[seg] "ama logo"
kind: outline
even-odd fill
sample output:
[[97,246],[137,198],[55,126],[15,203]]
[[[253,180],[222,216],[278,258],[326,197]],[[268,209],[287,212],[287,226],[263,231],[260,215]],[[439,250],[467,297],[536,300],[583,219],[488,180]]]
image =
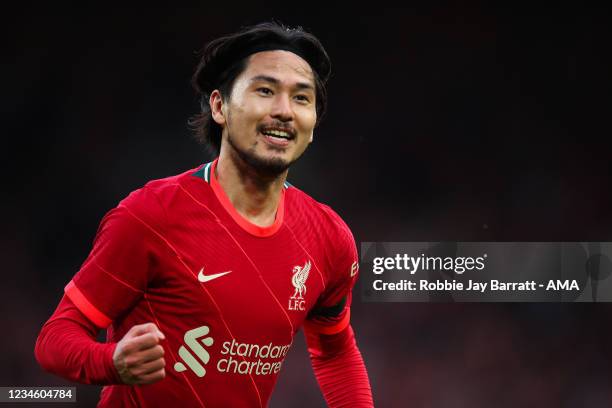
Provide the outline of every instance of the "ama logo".
[[[178,353],[185,364],[181,362],[175,362],[174,369],[178,372],[182,372],[186,370],[185,363],[198,377],[202,377],[207,373],[203,365],[207,364],[210,359],[210,355],[203,345],[209,347],[214,343],[214,339],[211,337],[206,337],[210,331],[208,326],[202,326],[188,331],[184,335],[184,341],[191,351],[191,353],[185,346],[181,346]],[[198,357],[200,361],[195,358]]]

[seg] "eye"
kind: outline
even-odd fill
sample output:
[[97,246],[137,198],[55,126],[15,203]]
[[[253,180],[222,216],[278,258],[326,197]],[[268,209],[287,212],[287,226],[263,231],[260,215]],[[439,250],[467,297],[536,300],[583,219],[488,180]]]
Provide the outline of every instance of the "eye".
[[298,101],[304,103],[308,103],[310,102],[310,98],[306,95],[300,94],[301,95],[296,95],[295,98]]
[[257,92],[262,95],[272,95],[272,93],[273,93],[271,89],[266,87],[260,87],[256,89],[256,93]]

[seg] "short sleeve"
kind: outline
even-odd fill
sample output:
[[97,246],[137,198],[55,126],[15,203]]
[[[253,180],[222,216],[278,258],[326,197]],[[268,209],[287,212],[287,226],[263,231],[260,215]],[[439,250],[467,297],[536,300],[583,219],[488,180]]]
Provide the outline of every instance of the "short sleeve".
[[151,211],[160,206],[157,201],[142,202],[147,195],[139,190],[132,194],[115,208],[105,215],[100,224],[90,253],[80,269],[65,288],[65,293],[84,315],[100,328],[106,328],[116,319],[135,305],[143,295],[152,276],[152,272],[160,245],[155,228],[146,221],[155,217],[147,216],[147,208]]
[[330,279],[326,289],[321,296],[317,304],[309,314],[305,324],[306,329],[324,334],[334,334],[340,332],[350,324],[350,307],[352,299],[352,290],[358,277],[358,254],[353,236],[346,224],[339,219],[338,228],[332,247],[329,265]]

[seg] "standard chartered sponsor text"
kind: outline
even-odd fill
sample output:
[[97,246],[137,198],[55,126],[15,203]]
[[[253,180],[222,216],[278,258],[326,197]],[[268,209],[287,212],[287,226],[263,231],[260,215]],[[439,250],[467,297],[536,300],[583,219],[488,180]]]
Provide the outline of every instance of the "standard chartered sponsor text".
[[222,344],[221,355],[226,357],[220,359],[217,363],[217,369],[223,373],[247,374],[264,375],[275,374],[279,372],[283,361],[291,345],[292,344],[280,345],[275,345],[271,342],[263,345],[252,343],[241,343],[234,339],[227,341]]

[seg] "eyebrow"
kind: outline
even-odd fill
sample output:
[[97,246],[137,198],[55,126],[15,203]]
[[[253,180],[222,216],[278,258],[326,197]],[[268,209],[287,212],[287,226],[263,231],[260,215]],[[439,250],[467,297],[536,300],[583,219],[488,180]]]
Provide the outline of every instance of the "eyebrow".
[[[250,79],[251,83],[260,81],[267,82],[272,84],[279,85],[280,81],[276,78],[266,75],[258,75]],[[297,82],[295,85],[296,88],[301,89],[307,89],[314,90],[314,86],[312,84],[305,82]]]

